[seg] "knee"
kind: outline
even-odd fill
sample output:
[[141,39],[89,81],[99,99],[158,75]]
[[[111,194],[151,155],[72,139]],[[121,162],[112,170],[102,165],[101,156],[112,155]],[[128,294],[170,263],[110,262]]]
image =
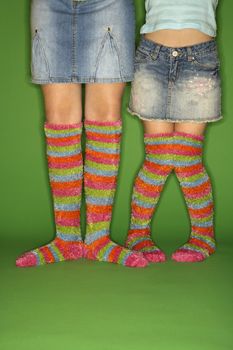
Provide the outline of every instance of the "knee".
[[101,122],[114,122],[119,120],[120,118],[121,120],[121,111],[120,107],[116,108],[109,108],[105,106],[97,107],[93,106],[93,107],[88,109],[85,114],[85,119],[89,121],[91,120]]
[[175,132],[178,132],[190,134],[196,136],[203,136],[204,133],[206,128],[206,124],[204,123],[197,123],[185,122],[183,123],[176,123],[175,126]]
[[56,107],[54,108],[50,108],[46,110],[46,118],[47,122],[54,124],[73,124],[78,123],[80,122],[82,118],[82,114],[81,111],[74,109],[67,108],[61,107],[62,108]]
[[121,117],[121,99],[116,96],[109,98],[111,97],[101,95],[99,98],[95,97],[93,97],[87,101],[86,105],[85,106],[85,119],[88,120],[92,120],[102,122],[100,121],[114,122],[120,119]]
[[97,115],[93,114],[95,115],[87,115],[85,118],[85,120],[89,121],[106,122],[115,122],[121,119],[121,117],[113,114],[109,114],[103,115],[95,114]]
[[51,123],[60,124],[68,124],[80,122],[82,117],[81,87],[75,84],[50,84],[44,85],[42,87],[45,105],[45,112],[47,121]]

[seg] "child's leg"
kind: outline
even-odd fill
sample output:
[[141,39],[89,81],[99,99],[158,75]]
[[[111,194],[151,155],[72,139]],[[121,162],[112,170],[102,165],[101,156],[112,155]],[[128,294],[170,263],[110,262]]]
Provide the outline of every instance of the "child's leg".
[[[191,262],[202,261],[215,251],[215,244],[213,222],[213,203],[211,183],[202,161],[203,136],[178,131],[174,135],[174,148],[177,154],[175,161],[176,164],[175,171],[180,183],[188,208],[192,226],[191,235],[189,241],[172,255],[173,259],[180,262]],[[193,126],[190,130],[186,126],[185,130],[193,131]],[[201,124],[200,126],[198,131],[201,130]]]
[[163,187],[168,176],[172,170],[171,162],[172,158],[173,124],[164,122],[144,122],[144,128],[146,132],[144,137],[146,157],[135,181],[133,192],[131,207],[131,219],[130,228],[126,242],[126,246],[130,249],[143,252],[144,255],[148,261],[155,262],[162,262],[166,260],[165,254],[158,247],[151,238],[150,227],[151,220],[158,203]]
[[94,85],[87,86],[86,103],[86,111],[87,121],[85,122],[86,136],[86,146],[85,169],[84,177],[86,201],[87,229],[85,241],[86,245],[86,257],[90,259],[120,264],[131,267],[143,267],[148,264],[142,254],[131,251],[113,242],[110,238],[110,226],[115,194],[117,182],[117,177],[120,158],[120,144],[122,128],[120,118],[121,95],[123,91],[119,84],[106,84],[103,86],[99,86],[97,91]]
[[45,92],[46,110],[48,123],[45,124],[45,129],[50,183],[53,196],[56,227],[56,238],[49,244],[26,253],[17,259],[16,264],[21,267],[41,265],[66,260],[80,259],[83,254],[83,245],[80,230],[80,209],[82,186],[83,168],[80,138],[81,140],[82,125],[80,122],[74,123],[79,120],[77,108],[79,88],[77,85],[67,86],[58,86],[50,85]]

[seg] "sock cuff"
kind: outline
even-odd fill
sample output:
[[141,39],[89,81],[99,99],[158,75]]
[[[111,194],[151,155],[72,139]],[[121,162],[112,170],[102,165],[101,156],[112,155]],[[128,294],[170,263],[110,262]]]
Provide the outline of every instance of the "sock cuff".
[[82,132],[82,123],[68,124],[59,124],[47,123],[47,121],[44,125],[44,129],[46,137],[47,138],[57,139],[58,142],[60,138],[64,138],[77,137],[80,139]]
[[81,129],[82,127],[82,122],[78,123],[70,124],[57,124],[45,122],[44,124],[44,128],[46,129],[57,130],[64,130],[77,129]]
[[105,122],[89,121],[85,121],[85,125],[84,123],[86,136],[87,141],[94,141],[108,144],[111,143],[115,143],[119,144],[121,139],[122,129],[122,124],[120,120],[116,122]]
[[196,135],[188,133],[182,132],[174,132],[173,135],[175,137],[183,137],[189,139],[191,139],[197,141],[204,141],[204,136],[200,135]]
[[149,153],[154,149],[158,147],[162,148],[169,147],[172,145],[173,137],[173,133],[158,133],[156,134],[144,134],[144,142],[146,149],[146,153]]
[[171,138],[173,137],[173,133],[157,133],[153,134],[145,133],[144,135],[144,139],[150,139],[165,138]]
[[87,120],[84,122],[85,126],[93,126],[108,127],[112,127],[116,126],[117,127],[122,126],[122,122],[120,119],[116,121],[111,122],[113,121],[103,121],[103,122],[92,120]]

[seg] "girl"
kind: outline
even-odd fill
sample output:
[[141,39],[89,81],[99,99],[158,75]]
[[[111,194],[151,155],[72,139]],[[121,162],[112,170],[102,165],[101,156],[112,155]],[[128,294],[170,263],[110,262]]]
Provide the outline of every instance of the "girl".
[[[145,267],[147,262],[141,253],[133,252],[116,244],[110,240],[109,231],[120,156],[121,121],[121,100],[126,82],[133,79],[134,33],[134,13],[133,0],[32,0],[31,11],[32,46],[32,82],[41,85],[45,103],[46,120],[45,129],[50,183],[53,195],[56,229],[56,237],[51,243],[26,253],[17,259],[16,264],[21,267],[41,265],[66,260],[75,260],[83,257],[135,267]],[[82,83],[86,83],[85,106],[86,145],[84,178],[86,199],[87,227],[85,242],[82,241],[80,229],[80,208],[82,191],[83,165],[81,145],[82,125]]]
[[129,111],[143,120],[145,133],[144,137],[146,157],[136,179],[133,192],[131,225],[126,244],[128,248],[142,252],[149,261],[158,262],[166,261],[165,254],[153,242],[150,235],[150,222],[166,180],[171,171],[175,172],[180,183],[188,208],[192,225],[190,239],[172,255],[172,259],[181,262],[191,262],[202,261],[215,251],[215,244],[213,222],[213,202],[211,185],[209,177],[202,162],[203,134],[208,122],[214,122],[221,119],[219,63],[215,39],[216,31],[215,13],[218,0],[146,0],[146,22],[140,31],[143,35],[136,54],[135,67],[135,78],[132,88]]

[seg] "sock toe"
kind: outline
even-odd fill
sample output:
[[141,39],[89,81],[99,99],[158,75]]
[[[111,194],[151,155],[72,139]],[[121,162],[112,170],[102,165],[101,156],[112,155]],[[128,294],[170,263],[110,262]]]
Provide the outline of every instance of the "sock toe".
[[167,261],[166,260],[166,255],[161,251],[156,251],[158,252],[143,253],[144,257],[148,260],[147,261],[154,263],[158,263]]
[[17,258],[16,262],[16,266],[19,267],[30,267],[35,266],[37,265],[37,261],[36,256],[32,253],[29,252],[24,254],[18,258]]
[[193,251],[181,250],[179,250],[172,254],[172,259],[178,262],[199,262],[205,260],[205,258],[203,254]]
[[148,265],[148,261],[144,258],[142,254],[134,253],[132,253],[128,258],[125,264],[125,266],[132,267],[139,267],[143,268],[147,266]]

